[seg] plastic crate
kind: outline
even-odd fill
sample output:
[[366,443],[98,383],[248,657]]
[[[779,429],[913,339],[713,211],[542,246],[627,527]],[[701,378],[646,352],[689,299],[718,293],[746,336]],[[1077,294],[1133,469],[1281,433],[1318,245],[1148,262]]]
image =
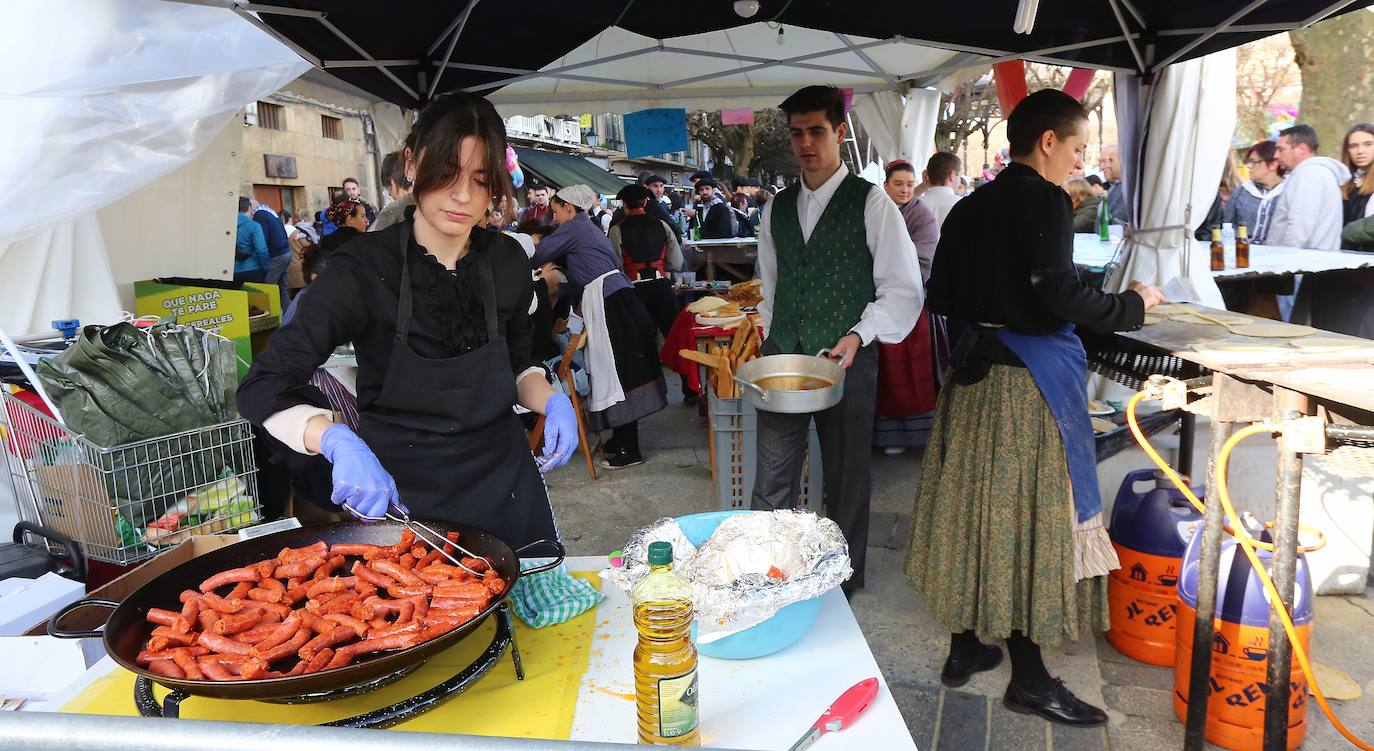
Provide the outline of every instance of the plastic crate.
[[[721,510],[749,509],[756,475],[757,414],[753,407],[740,398],[719,398],[708,385],[707,392],[711,430],[713,434],[714,483]],[[820,513],[823,505],[823,480],[819,441],[814,418],[808,428],[808,448],[802,464],[800,490],[796,506]]]

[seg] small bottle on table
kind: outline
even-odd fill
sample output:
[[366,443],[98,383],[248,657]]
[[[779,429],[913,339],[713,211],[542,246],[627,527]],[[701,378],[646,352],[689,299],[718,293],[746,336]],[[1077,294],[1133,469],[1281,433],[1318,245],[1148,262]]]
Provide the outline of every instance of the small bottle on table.
[[1241,223],[1237,225],[1236,238],[1236,268],[1249,268],[1249,258],[1250,244],[1248,238],[1248,231],[1245,224]]
[[1211,232],[1210,259],[1210,270],[1215,271],[1220,271],[1225,269],[1225,253],[1221,227],[1218,225],[1213,225]]

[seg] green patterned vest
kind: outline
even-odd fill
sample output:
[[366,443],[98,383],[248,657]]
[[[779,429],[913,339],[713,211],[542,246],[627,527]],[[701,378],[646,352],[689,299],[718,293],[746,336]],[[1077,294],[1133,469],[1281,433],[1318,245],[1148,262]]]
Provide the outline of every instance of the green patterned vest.
[[865,307],[875,299],[872,253],[867,245],[864,218],[865,202],[872,183],[851,174],[846,176],[825,208],[808,241],[804,241],[797,210],[800,188],[796,184],[775,196],[771,220],[771,231],[777,257],[777,279],[769,338],[785,353],[801,352],[809,355],[832,346],[858,323]]

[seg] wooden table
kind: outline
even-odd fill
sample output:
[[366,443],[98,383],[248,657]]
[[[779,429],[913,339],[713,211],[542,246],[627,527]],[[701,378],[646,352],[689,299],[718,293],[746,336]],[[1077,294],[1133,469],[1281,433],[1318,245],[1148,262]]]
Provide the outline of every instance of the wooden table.
[[757,238],[724,238],[720,239],[696,240],[684,240],[684,253],[694,249],[701,252],[707,280],[715,281],[718,267],[740,281],[749,281],[753,276],[752,272],[746,273],[737,268],[736,264],[745,264],[752,265],[756,263],[758,242]]

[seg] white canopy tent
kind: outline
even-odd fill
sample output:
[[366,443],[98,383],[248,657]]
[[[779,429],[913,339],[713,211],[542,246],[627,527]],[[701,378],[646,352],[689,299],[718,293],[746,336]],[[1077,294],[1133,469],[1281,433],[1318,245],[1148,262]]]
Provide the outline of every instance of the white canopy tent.
[[855,90],[855,95],[904,90],[912,79],[925,76],[962,55],[952,51],[916,45],[897,38],[872,39],[794,26],[758,22],[718,31],[657,40],[616,27],[609,28],[538,71],[449,62],[448,67],[511,73],[510,77],[468,89],[485,94],[504,116],[574,112],[625,112],[654,107],[679,107],[691,110],[775,107],[782,99],[800,87],[821,82]]

